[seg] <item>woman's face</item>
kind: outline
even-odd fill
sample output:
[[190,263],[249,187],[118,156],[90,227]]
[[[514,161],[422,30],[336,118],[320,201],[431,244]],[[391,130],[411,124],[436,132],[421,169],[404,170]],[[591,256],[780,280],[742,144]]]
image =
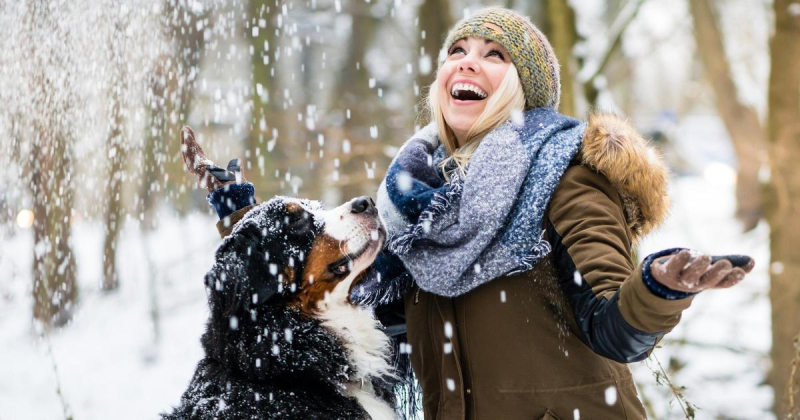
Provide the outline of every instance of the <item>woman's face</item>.
[[497,90],[505,76],[511,62],[509,54],[499,44],[480,38],[469,37],[457,41],[449,48],[446,60],[441,66],[437,74],[439,102],[445,121],[457,137],[459,146],[463,146],[467,133],[484,109],[489,98]]

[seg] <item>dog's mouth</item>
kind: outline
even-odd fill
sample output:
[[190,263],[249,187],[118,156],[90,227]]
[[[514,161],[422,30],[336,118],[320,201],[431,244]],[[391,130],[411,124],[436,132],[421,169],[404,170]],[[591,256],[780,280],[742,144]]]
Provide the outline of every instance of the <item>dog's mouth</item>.
[[378,254],[369,250],[378,251],[387,238],[387,234],[372,200],[362,196],[338,207],[320,214],[320,219],[324,220],[324,233],[338,242],[342,256],[349,256],[352,262],[369,253]]
[[[340,262],[343,264],[349,264],[352,271],[360,271],[369,266],[374,260],[382,248],[387,237],[387,233],[381,222],[376,218],[375,223],[370,226],[365,227],[351,238],[349,238],[341,245],[346,249],[353,249],[344,256]],[[368,235],[368,239],[364,238]]]

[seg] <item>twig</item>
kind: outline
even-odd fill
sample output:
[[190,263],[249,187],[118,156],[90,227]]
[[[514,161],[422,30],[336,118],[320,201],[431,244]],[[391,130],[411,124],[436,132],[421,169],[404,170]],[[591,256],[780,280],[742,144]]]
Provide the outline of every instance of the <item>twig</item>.
[[686,418],[687,419],[695,420],[695,411],[696,407],[686,399],[680,391],[685,388],[675,386],[671,381],[656,355],[653,352],[651,355],[658,365],[660,372],[655,372],[657,381],[660,385],[660,378],[663,378],[677,400]]
[[798,376],[798,371],[800,371],[800,334],[795,336],[794,345],[796,353],[791,364],[791,372],[789,377],[788,390],[789,405],[787,411],[787,419],[796,419],[800,418],[800,406],[798,406],[798,399],[796,398],[796,394],[800,394],[800,376]]
[[679,338],[677,339],[672,339],[664,340],[664,344],[669,344],[684,345],[707,349],[716,349],[725,350],[733,353],[740,354],[758,356],[764,356],[764,354],[760,352],[746,348],[729,346],[721,344],[707,343],[689,340],[685,338]]
[[59,398],[62,408],[63,413],[65,420],[74,420],[74,418],[70,411],[69,407],[66,401],[62,392],[61,387],[57,366],[53,352],[49,334],[48,332],[43,333],[43,338],[46,344],[47,351],[52,365],[53,371],[55,375],[56,387],[56,392]]
[[[645,0],[631,0],[620,13],[611,26],[610,31],[613,35],[610,40],[609,45],[602,57],[598,62],[591,75],[585,78],[579,77],[583,81],[584,85],[589,85],[603,72],[614,52],[619,48],[623,34],[638,13]],[[592,68],[588,64],[578,72],[584,75]]]

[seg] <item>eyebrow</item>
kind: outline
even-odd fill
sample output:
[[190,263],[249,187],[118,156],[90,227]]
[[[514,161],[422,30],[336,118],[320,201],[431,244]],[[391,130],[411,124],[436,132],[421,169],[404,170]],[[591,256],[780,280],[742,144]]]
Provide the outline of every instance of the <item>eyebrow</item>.
[[[459,39],[458,39],[452,43],[454,44],[461,41],[465,41],[467,38],[468,37],[463,37]],[[484,39],[485,44],[495,43],[494,41],[486,39]]]

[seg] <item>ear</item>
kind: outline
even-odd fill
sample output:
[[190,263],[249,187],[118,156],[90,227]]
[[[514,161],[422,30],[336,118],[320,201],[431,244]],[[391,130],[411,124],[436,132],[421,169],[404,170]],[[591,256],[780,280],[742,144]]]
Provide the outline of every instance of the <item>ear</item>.
[[226,239],[216,252],[216,261],[214,269],[218,272],[215,280],[221,280],[236,286],[232,288],[224,287],[236,296],[236,300],[244,308],[263,304],[275,295],[279,290],[280,263],[278,256],[265,249],[265,245],[275,242],[269,238],[264,237],[264,231],[254,219],[242,220],[243,224],[237,227],[234,233]]

